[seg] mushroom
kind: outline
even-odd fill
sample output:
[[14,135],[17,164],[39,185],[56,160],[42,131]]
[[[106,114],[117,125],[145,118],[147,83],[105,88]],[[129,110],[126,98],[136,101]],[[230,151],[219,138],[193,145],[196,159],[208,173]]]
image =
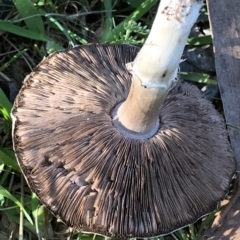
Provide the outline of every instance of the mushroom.
[[56,53],[44,59],[25,80],[22,88],[15,101],[12,112],[14,149],[20,166],[30,187],[53,214],[78,230],[97,233],[115,238],[150,237],[166,234],[196,221],[216,208],[217,204],[228,192],[229,185],[235,170],[235,162],[228,138],[223,118],[203,96],[197,87],[183,82],[175,83],[179,61],[190,30],[197,17],[203,1],[195,0],[162,0],[150,34],[141,50],[127,45],[118,45],[96,44],[77,47]]

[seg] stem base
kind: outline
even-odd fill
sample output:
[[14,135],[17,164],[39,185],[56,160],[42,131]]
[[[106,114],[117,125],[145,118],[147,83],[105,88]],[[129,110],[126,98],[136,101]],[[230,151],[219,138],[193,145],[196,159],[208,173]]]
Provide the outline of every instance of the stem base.
[[119,103],[113,110],[112,112],[113,124],[121,134],[129,138],[142,140],[150,138],[156,134],[160,126],[160,121],[158,120],[153,124],[152,124],[151,128],[144,132],[139,132],[133,131],[125,127],[121,122],[118,116],[118,109],[122,107],[123,103]]

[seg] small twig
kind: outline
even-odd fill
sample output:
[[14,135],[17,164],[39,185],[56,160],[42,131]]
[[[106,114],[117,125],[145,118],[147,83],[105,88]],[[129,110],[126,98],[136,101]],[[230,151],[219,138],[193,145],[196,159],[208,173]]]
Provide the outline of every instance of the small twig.
[[15,234],[15,230],[12,230],[8,239],[8,240],[12,240],[13,239]]
[[[71,19],[75,19],[81,16],[83,16],[93,14],[105,13],[108,11],[101,10],[103,11],[99,11],[83,12],[79,12],[74,14],[68,15],[53,13],[40,14],[36,14],[26,17],[14,20],[5,21],[11,23],[15,23],[27,20],[28,19],[33,18],[38,16],[42,17],[55,16],[64,18],[69,20]],[[114,10],[110,11],[112,12],[116,11]]]
[[12,82],[12,81],[9,77],[4,74],[5,73],[0,72],[0,76],[8,82]]
[[[8,42],[11,46],[19,52],[19,50],[8,38],[4,37],[4,40]],[[30,70],[32,71],[33,69],[28,60],[23,54],[22,56],[23,58],[27,64]]]
[[[0,211],[6,211],[7,210],[19,208],[19,206],[11,206],[13,207],[0,208]],[[25,203],[25,206],[31,203],[32,202],[27,202],[29,203]]]
[[18,50],[14,50],[10,51],[3,53],[0,54],[0,57],[10,54],[18,52]]

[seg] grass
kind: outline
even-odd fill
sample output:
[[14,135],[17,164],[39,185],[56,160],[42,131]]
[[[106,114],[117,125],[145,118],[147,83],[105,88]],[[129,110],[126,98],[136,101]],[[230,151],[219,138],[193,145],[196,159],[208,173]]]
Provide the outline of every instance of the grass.
[[[50,214],[46,208],[40,203],[35,194],[30,191],[24,179],[13,152],[11,138],[11,117],[10,112],[15,95],[12,86],[17,90],[21,87],[21,82],[42,59],[46,55],[62,49],[95,42],[124,43],[141,46],[147,35],[156,11],[158,0],[131,0],[125,1],[121,0],[93,1],[82,0],[78,1],[54,0],[14,0],[9,2],[9,7],[0,2],[0,34],[1,38],[0,47],[1,58],[0,63],[0,78],[1,82],[0,97],[0,239],[103,239],[104,237],[92,234],[77,233]],[[204,229],[214,217],[215,211],[205,218],[200,220],[196,223],[169,235],[155,239],[165,240],[169,239],[190,240],[197,240]],[[181,75],[184,79],[203,84],[217,84],[208,73],[188,73],[182,71]],[[189,38],[187,44],[197,46],[211,43],[211,36]]]

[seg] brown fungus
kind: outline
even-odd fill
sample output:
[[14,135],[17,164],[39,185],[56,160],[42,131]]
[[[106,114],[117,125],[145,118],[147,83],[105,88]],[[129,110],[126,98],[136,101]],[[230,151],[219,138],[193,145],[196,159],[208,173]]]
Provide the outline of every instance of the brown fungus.
[[26,78],[12,110],[14,147],[18,161],[29,185],[39,198],[52,212],[66,223],[81,231],[95,232],[115,238],[148,237],[163,235],[194,222],[201,217],[215,209],[219,201],[227,194],[230,182],[235,170],[235,162],[222,116],[214,108],[211,103],[204,99],[197,87],[181,82],[174,85],[180,58],[190,30],[197,17],[203,1],[195,0],[162,0],[151,31],[139,53],[137,48],[125,45],[89,45],[55,53],[47,58]]
[[235,169],[235,163],[222,116],[214,108],[211,103],[206,100],[195,86],[180,82],[170,91],[162,107],[159,118],[159,128],[154,136],[143,139],[133,139],[120,133],[113,124],[111,115],[115,106],[126,99],[131,85],[131,76],[125,69],[125,64],[136,57],[138,49],[127,45],[88,45],[56,53],[47,58],[25,79],[24,84],[15,102],[12,113],[14,121],[14,148],[20,165],[30,187],[50,210],[68,224],[82,231],[90,231],[115,238],[148,237],[166,234],[194,222],[201,217],[215,209],[219,201],[227,194],[229,185]]

